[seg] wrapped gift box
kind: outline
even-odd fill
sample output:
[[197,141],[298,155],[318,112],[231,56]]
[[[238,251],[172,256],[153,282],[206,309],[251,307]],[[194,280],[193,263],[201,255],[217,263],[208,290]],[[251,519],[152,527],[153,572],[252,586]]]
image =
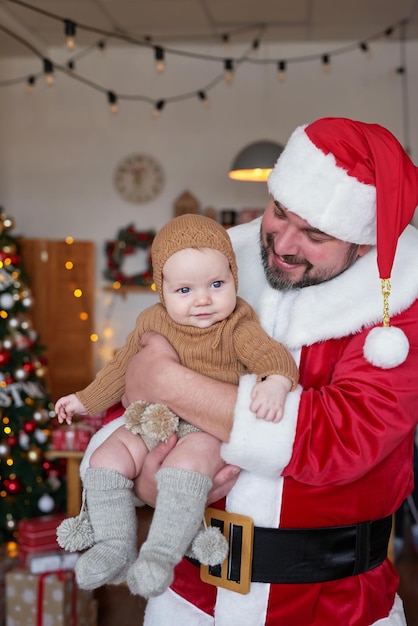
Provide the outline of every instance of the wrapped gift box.
[[61,450],[84,451],[86,448],[91,438],[95,431],[93,427],[88,424],[82,423],[73,423],[75,424],[61,426],[53,429],[52,432],[52,447],[56,450]]
[[24,519],[20,521],[18,527],[19,539],[18,543],[19,547],[19,558],[22,564],[26,564],[29,555],[43,552],[60,550],[60,548],[57,542],[56,533],[56,529],[66,516],[63,514],[52,514],[29,519]]
[[[0,544],[0,626],[5,626],[5,613],[6,609],[5,602],[5,577],[7,572],[19,565],[17,549],[15,544]],[[14,549],[9,548],[10,545],[14,545]]]
[[25,565],[29,572],[35,574],[39,574],[51,571],[60,570],[74,570],[75,564],[79,557],[79,552],[74,552],[70,553],[63,550],[59,550],[55,551],[28,554]]
[[96,626],[97,620],[97,605],[90,592],[78,589],[76,585],[73,573],[68,571],[56,571],[37,575],[29,573],[22,569],[14,569],[6,574],[6,626]]

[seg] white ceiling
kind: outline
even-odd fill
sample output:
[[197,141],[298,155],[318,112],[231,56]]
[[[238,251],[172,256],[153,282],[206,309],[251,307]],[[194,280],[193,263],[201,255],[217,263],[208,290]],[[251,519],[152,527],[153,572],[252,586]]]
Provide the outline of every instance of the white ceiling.
[[[50,46],[60,46],[64,39],[64,18],[77,23],[77,48],[94,44],[106,36],[106,46],[122,44],[125,35],[137,38],[151,37],[154,44],[179,41],[202,42],[219,42],[223,35],[229,35],[230,41],[253,41],[257,36],[256,25],[263,25],[261,40],[284,41],[347,41],[354,42],[369,41],[394,25],[393,37],[404,36],[409,39],[418,39],[418,0],[129,0],[0,0],[0,57],[31,55],[30,46],[44,55]],[[112,31],[121,37],[107,37]],[[398,26],[406,19],[405,27]]]

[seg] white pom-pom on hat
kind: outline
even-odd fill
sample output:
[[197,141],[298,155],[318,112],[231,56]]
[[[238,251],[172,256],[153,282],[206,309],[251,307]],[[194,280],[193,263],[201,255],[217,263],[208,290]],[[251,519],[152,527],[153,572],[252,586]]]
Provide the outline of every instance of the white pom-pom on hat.
[[409,351],[409,342],[404,332],[400,329],[394,326],[388,327],[374,327],[367,335],[363,350],[366,360],[375,366],[384,369],[388,369],[396,367],[403,363],[407,358]]

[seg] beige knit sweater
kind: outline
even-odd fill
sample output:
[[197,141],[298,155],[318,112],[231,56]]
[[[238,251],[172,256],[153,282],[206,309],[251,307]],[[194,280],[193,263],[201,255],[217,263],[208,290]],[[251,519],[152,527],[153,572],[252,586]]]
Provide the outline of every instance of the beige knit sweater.
[[145,310],[138,316],[135,329],[129,334],[125,346],[118,351],[115,356],[97,375],[94,381],[81,391],[77,392],[78,397],[90,414],[97,414],[120,400],[124,392],[126,371],[129,359],[141,349],[140,340],[143,334],[148,331],[155,331],[166,337],[177,352],[181,364],[188,368],[221,381],[237,384],[241,375],[248,373],[256,373],[259,380],[271,374],[282,374],[290,379],[294,389],[298,380],[298,369],[292,357],[286,348],[268,336],[261,327],[255,312],[245,301],[238,297],[236,309],[228,318],[205,329],[180,325],[172,321],[162,304],[156,304]]

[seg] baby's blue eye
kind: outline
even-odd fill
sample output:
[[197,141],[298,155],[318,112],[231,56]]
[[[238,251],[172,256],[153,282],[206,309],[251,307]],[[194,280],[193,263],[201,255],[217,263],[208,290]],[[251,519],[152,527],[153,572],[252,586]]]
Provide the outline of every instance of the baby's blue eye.
[[218,280],[220,281],[214,281],[212,284],[213,287],[217,288],[221,287],[222,283],[222,281]]
[[189,293],[190,289],[191,288],[185,287],[183,287],[179,289],[179,292],[182,293]]

